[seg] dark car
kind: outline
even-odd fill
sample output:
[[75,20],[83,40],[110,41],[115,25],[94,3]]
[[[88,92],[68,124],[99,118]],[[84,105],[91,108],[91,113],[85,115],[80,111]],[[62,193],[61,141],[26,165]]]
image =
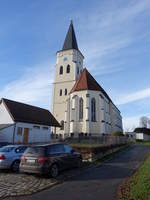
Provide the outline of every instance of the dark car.
[[23,172],[27,173],[46,174],[50,175],[52,177],[56,177],[60,171],[70,168],[75,167],[80,167],[82,163],[82,158],[81,154],[72,149],[69,145],[61,143],[57,144],[41,145],[30,147],[28,147],[21,159],[20,167],[20,171]]

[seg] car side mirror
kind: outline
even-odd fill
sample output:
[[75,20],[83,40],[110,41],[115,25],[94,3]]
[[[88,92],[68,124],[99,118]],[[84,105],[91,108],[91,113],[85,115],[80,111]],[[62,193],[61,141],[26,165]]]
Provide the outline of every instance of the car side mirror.
[[75,153],[75,150],[73,148],[71,151],[71,154]]

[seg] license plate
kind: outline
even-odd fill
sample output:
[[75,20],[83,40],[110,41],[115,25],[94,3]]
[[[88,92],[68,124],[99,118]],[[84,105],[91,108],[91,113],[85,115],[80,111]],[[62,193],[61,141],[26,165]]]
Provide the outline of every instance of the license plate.
[[29,163],[35,163],[35,160],[31,159],[33,160],[29,159],[27,159],[26,162]]

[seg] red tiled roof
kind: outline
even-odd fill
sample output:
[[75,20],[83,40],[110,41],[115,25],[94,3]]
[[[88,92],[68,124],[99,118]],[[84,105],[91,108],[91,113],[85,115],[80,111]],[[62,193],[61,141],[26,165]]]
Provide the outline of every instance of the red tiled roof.
[[97,91],[101,91],[104,95],[106,97],[111,101],[111,100],[108,95],[104,90],[98,83],[94,78],[88,71],[85,67],[84,69],[76,82],[72,89],[70,93],[72,93],[76,91],[89,90]]

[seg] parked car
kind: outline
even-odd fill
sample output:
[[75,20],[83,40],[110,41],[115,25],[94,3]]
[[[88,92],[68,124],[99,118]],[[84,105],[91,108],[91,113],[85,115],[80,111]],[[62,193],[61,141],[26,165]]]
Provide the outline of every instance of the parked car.
[[4,146],[11,145],[11,143],[5,142],[0,142],[0,148]]
[[25,145],[6,145],[8,146],[4,146],[0,148],[0,169],[10,169],[14,172],[20,171],[19,170],[19,166],[21,157],[26,149],[27,149],[27,146]]
[[56,144],[42,145],[41,145],[30,147],[27,148],[21,159],[20,166],[20,170],[21,172],[30,173],[41,174],[45,174],[49,175],[54,178],[57,177],[58,173],[63,170],[66,169],[74,167],[80,167],[82,163],[82,158],[81,154],[72,149],[69,145],[61,143]]

